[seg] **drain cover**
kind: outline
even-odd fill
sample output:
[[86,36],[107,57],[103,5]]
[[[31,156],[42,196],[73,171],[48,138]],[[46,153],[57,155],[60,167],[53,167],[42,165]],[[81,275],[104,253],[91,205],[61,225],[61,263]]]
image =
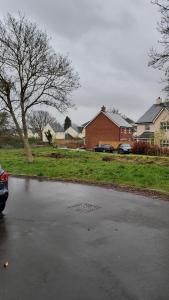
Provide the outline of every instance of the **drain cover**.
[[91,212],[100,208],[102,207],[98,206],[88,203],[79,203],[81,204],[77,204],[69,207],[67,208],[75,209],[76,211],[85,212]]

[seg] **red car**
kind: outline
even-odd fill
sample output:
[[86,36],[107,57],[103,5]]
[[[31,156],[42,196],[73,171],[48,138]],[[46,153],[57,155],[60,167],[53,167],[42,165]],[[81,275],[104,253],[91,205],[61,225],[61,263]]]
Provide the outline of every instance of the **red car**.
[[0,167],[0,214],[5,208],[6,202],[8,198],[8,173],[6,172]]

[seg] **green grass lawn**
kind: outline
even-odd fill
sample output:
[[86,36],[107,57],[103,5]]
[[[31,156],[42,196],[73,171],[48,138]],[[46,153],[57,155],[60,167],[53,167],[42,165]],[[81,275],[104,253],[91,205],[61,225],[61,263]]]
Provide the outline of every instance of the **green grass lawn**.
[[[0,149],[0,163],[5,170],[14,175],[34,175],[66,180],[80,180],[90,182],[104,183],[126,185],[145,188],[152,189],[169,193],[169,157],[156,157],[148,156],[128,155],[104,154],[91,152],[67,150],[59,150],[49,147],[44,148],[33,148],[34,160],[33,164],[28,164],[26,160],[22,149],[12,149],[8,150],[4,149]],[[60,154],[60,158],[52,158],[47,155],[54,153]],[[103,157],[110,157],[114,159],[110,161],[102,161]]]

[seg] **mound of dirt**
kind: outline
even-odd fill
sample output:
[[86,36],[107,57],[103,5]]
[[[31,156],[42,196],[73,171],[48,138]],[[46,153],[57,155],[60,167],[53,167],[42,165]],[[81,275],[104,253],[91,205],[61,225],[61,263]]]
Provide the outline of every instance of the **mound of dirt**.
[[47,157],[56,158],[57,159],[61,158],[65,158],[66,156],[64,154],[58,153],[50,153],[52,154],[48,154]]

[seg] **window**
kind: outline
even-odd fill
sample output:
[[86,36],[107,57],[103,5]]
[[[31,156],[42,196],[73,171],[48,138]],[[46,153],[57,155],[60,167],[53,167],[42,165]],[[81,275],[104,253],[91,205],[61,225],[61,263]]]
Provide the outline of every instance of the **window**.
[[161,122],[160,125],[160,129],[165,131],[169,130],[169,121],[165,121],[167,122]]
[[150,130],[150,125],[148,124],[145,125],[145,130],[148,131]]
[[126,128],[122,127],[124,128],[121,128],[121,132],[122,134],[126,134]]
[[129,132],[130,135],[132,133],[132,131],[129,127],[128,133]]
[[169,140],[161,140],[160,142],[160,146],[163,147],[169,147]]

